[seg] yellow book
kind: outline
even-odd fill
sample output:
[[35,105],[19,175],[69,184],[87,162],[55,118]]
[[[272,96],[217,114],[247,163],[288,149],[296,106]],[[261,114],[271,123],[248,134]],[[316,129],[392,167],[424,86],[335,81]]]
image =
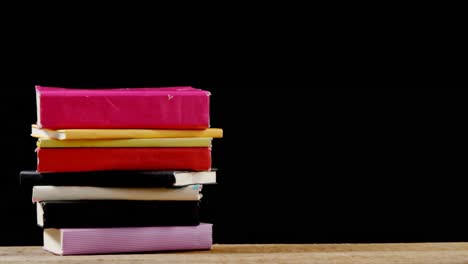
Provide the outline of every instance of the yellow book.
[[223,138],[223,130],[219,128],[211,128],[200,130],[181,130],[159,129],[63,129],[59,130],[41,129],[36,125],[32,125],[31,137],[46,138],[59,140],[80,139],[128,139],[132,138],[136,139],[145,138],[195,138],[199,137],[212,138]]
[[212,138],[163,138],[141,139],[109,139],[67,140],[59,140],[43,138],[39,138],[36,145],[41,148],[71,148],[102,147],[211,147]]

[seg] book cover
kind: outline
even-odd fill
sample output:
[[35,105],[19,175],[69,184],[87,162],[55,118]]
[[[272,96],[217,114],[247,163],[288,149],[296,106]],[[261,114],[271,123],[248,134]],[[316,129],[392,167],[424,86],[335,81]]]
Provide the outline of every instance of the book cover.
[[140,88],[94,89],[69,89],[65,88],[36,86],[37,116],[38,127],[55,129],[78,128],[151,128],[174,129],[204,129],[209,127],[209,105],[210,93],[204,90],[188,87]]
[[184,130],[180,129],[176,130],[172,129],[60,129],[56,130],[41,128],[33,124],[31,128],[31,136],[38,138],[45,138],[61,140],[80,139],[117,139],[140,138],[190,138],[194,137],[217,138],[223,138],[223,130],[219,128],[195,129]]
[[212,224],[202,223],[200,225],[194,226],[169,226],[147,227],[96,228],[68,228],[58,229],[50,228],[44,229],[44,249],[58,255],[73,255],[96,254],[119,253],[145,252],[195,250],[209,250],[212,246]]
[[116,170],[183,170],[206,171],[211,169],[211,148],[205,147],[186,147],[184,148],[37,148],[37,172],[76,172],[93,171]]
[[40,227],[47,228],[87,228],[110,227],[160,226],[174,226],[199,225],[199,201],[146,201],[104,200],[72,200],[70,201],[44,201],[36,203],[37,209],[37,223]]
[[201,193],[202,185],[190,185],[190,186],[170,188],[144,188],[102,187],[80,186],[34,186],[32,192],[32,201],[35,202],[45,201],[74,200],[143,200],[178,201],[199,201],[202,197]]
[[23,188],[30,188],[41,185],[68,186],[85,186],[108,187],[163,187],[182,186],[196,184],[216,184],[216,169],[214,168],[209,171],[101,171],[79,172],[51,173],[40,173],[36,171],[21,171],[19,176],[20,184]]
[[211,147],[212,138],[163,138],[141,139],[106,139],[70,140],[60,140],[39,138],[37,141],[37,147],[44,148],[74,148],[97,147]]

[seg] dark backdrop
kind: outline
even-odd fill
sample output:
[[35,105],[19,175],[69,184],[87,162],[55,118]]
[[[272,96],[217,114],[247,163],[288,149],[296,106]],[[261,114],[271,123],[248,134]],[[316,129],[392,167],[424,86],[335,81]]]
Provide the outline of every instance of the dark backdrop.
[[1,112],[2,182],[0,186],[0,223],[2,230],[0,245],[40,245],[42,232],[35,224],[35,211],[28,191],[18,189],[18,174],[20,170],[35,169],[34,140],[29,136],[31,123],[35,122],[35,103],[34,84],[68,87],[137,87],[189,85],[211,91],[211,126],[224,128],[224,138],[213,141],[213,165],[219,169],[219,185],[204,188],[203,208],[204,220],[214,223],[214,239],[216,243],[398,242],[409,241],[468,241],[463,191],[454,167],[463,160],[446,147],[450,139],[443,135],[445,124],[438,114],[438,109],[446,102],[420,84],[419,70],[411,63],[419,59],[394,46],[383,46],[373,37],[370,42],[354,33],[349,35],[344,31],[314,29],[300,34],[291,29],[255,27],[247,31],[239,31],[232,27],[203,34],[195,26],[188,34],[173,30],[161,38],[161,28],[154,28],[142,36],[135,27],[125,36],[120,33],[119,25],[112,31],[105,27],[98,27],[95,33],[81,32],[77,26],[52,35],[45,33],[45,27],[36,28],[24,39],[9,38],[2,52],[2,95]]

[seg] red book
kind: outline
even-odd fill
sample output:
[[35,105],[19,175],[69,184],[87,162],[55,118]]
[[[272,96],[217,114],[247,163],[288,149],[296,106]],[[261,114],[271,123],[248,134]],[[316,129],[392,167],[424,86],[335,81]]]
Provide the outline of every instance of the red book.
[[190,87],[144,88],[91,89],[73,89],[36,86],[37,106],[37,125],[42,128],[59,129],[73,128],[77,129],[81,128],[94,129],[128,128],[169,129],[204,129],[209,127],[209,104],[210,92]]
[[37,148],[37,172],[77,172],[92,171],[113,170],[186,170],[203,171],[211,169],[211,148],[205,147],[187,147],[183,148]]

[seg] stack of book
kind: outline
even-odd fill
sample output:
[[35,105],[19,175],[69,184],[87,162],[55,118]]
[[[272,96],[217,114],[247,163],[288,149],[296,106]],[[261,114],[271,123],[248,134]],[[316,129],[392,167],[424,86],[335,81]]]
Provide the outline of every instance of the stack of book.
[[206,250],[212,247],[212,224],[200,222],[199,207],[202,196],[201,189],[203,184],[216,184],[216,169],[212,168],[211,157],[212,138],[222,138],[222,129],[210,127],[209,92],[191,87],[97,89],[72,89],[37,86],[37,124],[33,125],[31,135],[37,139],[37,171],[20,171],[21,186],[32,186],[32,199],[37,205],[37,224],[44,229],[44,249],[59,255],[113,253],[179,250]]

